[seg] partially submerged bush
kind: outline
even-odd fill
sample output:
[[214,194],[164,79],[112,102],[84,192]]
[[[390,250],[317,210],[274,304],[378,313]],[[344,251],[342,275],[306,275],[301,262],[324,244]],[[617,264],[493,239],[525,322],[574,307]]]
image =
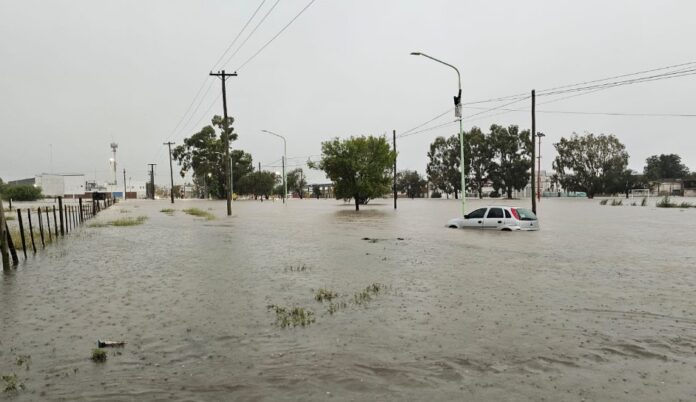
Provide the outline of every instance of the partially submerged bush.
[[304,327],[309,325],[314,322],[315,322],[314,313],[301,307],[288,308],[275,305],[271,305],[267,308],[276,312],[276,323],[283,328],[291,326],[293,327],[300,326]]
[[4,382],[4,392],[16,392],[19,390],[25,390],[25,385],[20,381],[15,373],[14,373],[10,375],[4,375],[1,377]]
[[614,206],[619,206],[623,205],[622,200],[620,199],[618,200],[612,199],[611,205]]
[[643,197],[643,199],[641,201],[641,206],[644,207],[647,205],[648,198],[647,197]]
[[161,209],[160,212],[164,213],[170,216],[174,215],[175,209],[169,208],[164,208],[166,209]]
[[671,202],[669,196],[666,196],[660,200],[656,203],[656,207],[665,208],[675,208],[679,206],[675,203]]
[[189,208],[187,209],[183,209],[183,212],[190,215],[204,218],[208,220],[212,220],[216,217],[211,213],[202,210],[198,208]]
[[609,200],[608,199],[604,199],[600,201],[600,205],[605,205],[607,204]]
[[94,349],[92,352],[91,360],[99,363],[106,362],[107,358],[107,354],[104,350],[100,349]]
[[143,224],[148,218],[145,216],[139,216],[137,217],[126,217],[113,220],[106,222],[90,222],[87,226],[91,228],[99,228],[109,226],[123,227],[126,226],[134,226]]
[[315,300],[321,302],[326,301],[330,301],[339,296],[338,295],[337,293],[327,289],[321,288],[315,293]]

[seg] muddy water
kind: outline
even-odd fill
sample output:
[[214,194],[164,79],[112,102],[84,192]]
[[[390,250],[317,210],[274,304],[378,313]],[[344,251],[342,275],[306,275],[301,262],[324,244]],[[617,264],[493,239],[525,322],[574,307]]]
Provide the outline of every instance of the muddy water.
[[[665,401],[696,400],[696,210],[600,206],[596,200],[543,200],[538,210],[543,230],[525,234],[444,229],[444,221],[458,214],[459,204],[453,200],[400,200],[398,213],[392,210],[390,200],[378,200],[359,213],[335,200],[293,200],[288,204],[246,201],[234,203],[234,218],[224,218],[224,202],[178,201],[174,208],[211,208],[217,219],[209,221],[176,212],[172,217],[158,211],[171,205],[164,201],[130,201],[105,211],[99,220],[142,215],[150,217],[143,226],[83,228],[0,278],[0,374],[15,373],[27,389],[11,397],[15,400],[361,400]],[[303,307],[314,312],[316,321],[306,328],[279,328],[269,304]],[[106,364],[88,360],[98,338],[127,341],[125,348],[110,350]],[[327,304],[314,301],[313,291],[322,287],[338,292],[345,306],[332,315],[327,312]],[[353,295],[374,282],[388,286],[366,302],[356,306]],[[29,364],[16,365],[20,355],[30,355]],[[471,200],[470,209],[486,204]]]

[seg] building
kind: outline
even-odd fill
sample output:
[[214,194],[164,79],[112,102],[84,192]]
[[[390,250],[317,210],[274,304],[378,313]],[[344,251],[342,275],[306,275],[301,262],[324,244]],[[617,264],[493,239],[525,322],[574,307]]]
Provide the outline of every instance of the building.
[[41,173],[32,178],[12,181],[7,184],[20,185],[32,185],[36,187],[41,187],[43,195],[47,197],[54,197],[75,198],[80,197],[84,194],[86,186],[85,174],[59,174]]

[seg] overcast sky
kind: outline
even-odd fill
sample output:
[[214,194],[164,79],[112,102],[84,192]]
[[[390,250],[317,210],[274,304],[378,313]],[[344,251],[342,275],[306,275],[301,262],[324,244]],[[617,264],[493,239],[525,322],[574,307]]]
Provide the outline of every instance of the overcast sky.
[[[405,131],[451,108],[457,84],[455,71],[409,52],[422,51],[461,68],[464,103],[694,61],[696,1],[498,1],[318,0],[283,33],[228,81],[228,107],[240,139],[232,145],[251,153],[255,164],[280,165],[282,141],[259,131],[265,128],[287,136],[289,165],[300,164],[320,152],[320,142],[332,137]],[[80,172],[104,181],[108,174],[111,141],[118,143],[119,176],[124,168],[133,180],[145,179],[148,163],[157,163],[158,182],[168,174],[167,153],[162,143],[169,139],[179,143],[222,112],[219,79],[206,76],[211,69],[234,71],[296,15],[310,0],[282,0],[231,60],[215,64],[262,1],[56,1],[0,1],[0,175],[4,180],[30,177],[41,172]],[[614,133],[628,148],[631,169],[641,170],[648,155],[678,152],[691,170],[696,170],[695,118],[547,114],[538,113],[537,129],[547,134],[542,147],[542,168],[550,168],[554,151],[551,143],[574,132]],[[626,86],[539,106],[539,110],[599,112],[696,114],[696,75]],[[437,136],[457,133],[456,125],[403,138],[398,143],[399,167],[425,171],[427,146]],[[530,128],[529,112],[511,112],[465,122],[466,130],[474,125],[486,128],[495,123]],[[228,55],[233,52],[277,0],[268,0]],[[202,104],[190,118],[185,113],[201,87]],[[321,172],[308,172],[310,183],[324,180]],[[451,112],[432,124],[454,120]],[[528,100],[510,107],[529,108]],[[465,109],[467,115],[479,110]]]

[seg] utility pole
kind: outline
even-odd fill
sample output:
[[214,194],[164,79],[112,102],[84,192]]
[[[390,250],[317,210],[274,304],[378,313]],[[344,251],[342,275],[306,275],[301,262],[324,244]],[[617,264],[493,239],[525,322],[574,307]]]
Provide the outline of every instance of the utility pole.
[[397,172],[396,149],[396,130],[393,130],[393,149],[395,156],[393,167],[393,198],[394,208],[396,211],[397,207],[397,177],[396,179]]
[[259,160],[258,165],[258,172],[261,172],[261,164]]
[[287,192],[287,186],[285,172],[285,156],[282,156],[282,175],[284,192],[283,199],[283,203],[286,204]]
[[150,197],[153,201],[155,198],[155,193],[154,174],[154,166],[156,166],[156,164],[148,164],[150,167],[150,177],[151,181],[150,186]]
[[534,161],[536,157],[535,147],[536,139],[536,130],[535,107],[535,90],[532,90],[531,93],[531,163],[531,192],[532,210],[535,215],[536,213],[536,205],[535,188],[534,184],[535,180],[535,168]]
[[[224,120],[223,124],[224,132],[224,137],[225,157],[226,163],[230,164],[229,143],[229,126],[226,99],[226,80],[228,77],[237,76],[237,73],[227,74],[224,69],[221,72],[215,73],[210,72],[209,75],[219,77],[222,83],[222,92],[223,104]],[[231,193],[231,177],[230,173],[231,167],[227,165],[225,170],[227,191],[226,190],[227,202],[227,215],[231,216],[232,212],[231,207],[232,194]]]
[[537,201],[540,202],[541,194],[542,194],[541,187],[541,174],[540,176],[541,169],[540,165],[541,159],[541,139],[546,135],[542,133],[538,133],[537,135],[538,139],[538,144],[537,169]]
[[127,188],[126,175],[126,171],[127,170],[123,169],[124,193],[124,202],[127,198]]
[[171,145],[175,144],[173,142],[169,141],[165,143],[162,144],[168,146],[169,152],[170,175],[171,185],[170,193],[171,195],[171,202],[173,205],[174,201],[174,192],[173,173],[172,160]]
[[303,199],[304,187],[303,171],[304,170],[300,169],[300,181],[299,185],[300,189],[300,195],[299,193],[300,199]]

